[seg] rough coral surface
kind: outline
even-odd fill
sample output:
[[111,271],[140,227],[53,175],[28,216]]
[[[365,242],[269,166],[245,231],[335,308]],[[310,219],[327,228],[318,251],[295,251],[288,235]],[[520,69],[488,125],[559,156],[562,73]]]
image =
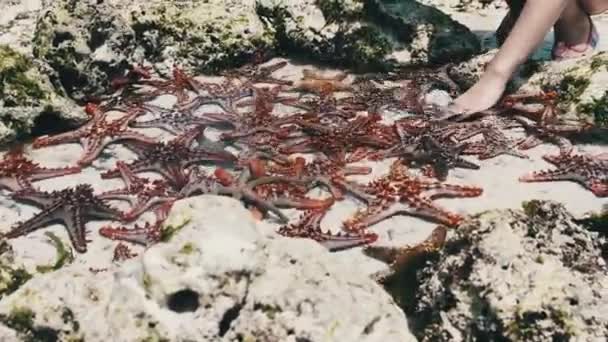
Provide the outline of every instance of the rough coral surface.
[[8,46],[0,44],[0,144],[12,141],[17,138],[29,135],[38,118],[49,113],[54,113],[59,117],[70,120],[83,118],[78,115],[78,111],[72,112],[73,108],[70,103],[56,95],[47,78],[40,72],[32,59]]
[[[0,338],[24,338],[40,336],[44,332],[62,340],[81,339],[88,341],[190,340],[203,341],[319,341],[325,339],[355,341],[414,341],[404,316],[386,292],[366,275],[351,271],[347,260],[339,262],[314,241],[282,238],[269,238],[260,233],[250,213],[236,200],[213,196],[201,196],[178,202],[164,226],[176,232],[169,240],[150,247],[141,256],[106,270],[90,270],[81,265],[73,264],[32,279],[0,303]],[[218,212],[230,212],[230,215],[217,215]]]
[[436,267],[427,271],[427,277],[418,293],[418,302],[413,315],[416,334],[423,340],[456,341],[476,339],[491,340],[522,340],[531,341],[570,340],[593,341],[600,340],[608,334],[608,324],[605,314],[608,274],[606,263],[601,254],[602,238],[578,225],[562,205],[553,202],[531,201],[523,204],[523,211],[492,211],[480,214],[461,226],[447,243],[444,253]]

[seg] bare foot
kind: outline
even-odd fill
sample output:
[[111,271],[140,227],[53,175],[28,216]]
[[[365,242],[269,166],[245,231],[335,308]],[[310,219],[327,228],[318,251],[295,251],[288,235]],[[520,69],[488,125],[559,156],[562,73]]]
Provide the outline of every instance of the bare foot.
[[497,103],[504,91],[509,78],[488,68],[486,71],[477,83],[470,88],[463,94],[454,100],[449,109],[454,112],[468,114],[482,111],[488,109]]

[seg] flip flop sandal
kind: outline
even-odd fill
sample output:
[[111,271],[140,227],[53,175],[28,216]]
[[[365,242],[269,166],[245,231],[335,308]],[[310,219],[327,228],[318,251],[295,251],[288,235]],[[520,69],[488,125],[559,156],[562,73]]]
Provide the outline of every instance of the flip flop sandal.
[[589,20],[591,25],[590,33],[587,42],[583,44],[569,45],[563,42],[556,42],[552,51],[552,60],[559,61],[569,59],[577,58],[586,56],[590,54],[594,51],[597,46],[599,42],[599,35],[595,26],[593,22],[589,16]]

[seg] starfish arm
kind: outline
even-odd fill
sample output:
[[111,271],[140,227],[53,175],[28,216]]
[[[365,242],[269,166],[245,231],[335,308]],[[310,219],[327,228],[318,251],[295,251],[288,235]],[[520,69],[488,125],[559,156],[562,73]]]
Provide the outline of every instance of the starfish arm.
[[608,197],[608,179],[603,179],[605,180],[590,180],[584,183],[584,184],[592,193],[598,197]]
[[548,170],[533,172],[527,175],[520,177],[519,180],[523,182],[536,182],[559,181],[573,181],[583,183],[586,181],[584,177],[568,169],[557,169],[553,170]]
[[[43,136],[36,139],[32,145],[34,149],[38,148],[65,143],[77,142],[85,135],[84,131],[77,130],[77,131],[66,132],[51,136]],[[84,125],[89,125],[88,123]]]
[[259,208],[265,211],[271,212],[279,218],[280,222],[285,223],[289,221],[288,217],[278,208],[272,203],[263,199],[254,192],[248,189],[241,190],[234,190],[242,196],[243,200],[249,202]]
[[323,233],[317,237],[319,238],[318,242],[327,249],[332,252],[339,251],[361,246],[367,245],[377,241],[378,237],[376,233],[365,233],[360,235],[352,234],[337,234]]
[[121,132],[111,140],[114,142],[128,140],[136,141],[145,145],[146,144],[152,144],[156,143],[156,140],[143,134],[134,131],[128,130],[126,130]]
[[424,191],[424,195],[431,200],[439,198],[457,198],[476,197],[482,195],[483,189],[476,187],[455,185],[451,184],[441,183],[436,183],[425,187]]
[[48,224],[63,220],[62,210],[60,202],[54,205],[46,208],[41,211],[29,219],[23,222],[18,223],[17,225],[8,232],[3,235],[4,238],[10,239],[15,238],[26,235],[43,227],[48,225]]
[[55,203],[56,201],[52,194],[53,193],[44,192],[36,190],[32,188],[28,188],[21,191],[16,192],[12,194],[12,198],[19,201],[27,202],[35,204],[42,207],[49,207]]
[[410,197],[402,198],[401,204],[402,204],[401,208],[395,209],[396,213],[418,217],[449,226],[457,226],[462,220],[462,216],[448,212],[434,205],[429,200],[412,196]]
[[30,181],[36,181],[63,176],[66,175],[75,174],[81,172],[81,167],[75,166],[76,167],[53,168],[47,168],[41,167],[37,168],[35,172],[28,176]]
[[271,200],[271,203],[278,208],[293,208],[302,210],[319,209],[326,208],[334,202],[334,198],[324,199],[313,199],[304,197],[296,198],[281,197]]
[[6,189],[12,192],[16,192],[32,188],[32,184],[24,177],[0,177],[0,190]]
[[86,207],[86,214],[90,216],[98,219],[105,220],[122,221],[124,219],[122,213],[116,209],[107,205],[100,199],[97,199],[90,204],[90,205]]
[[138,200],[135,196],[131,195],[131,192],[126,189],[118,189],[114,190],[111,190],[98,195],[98,198],[102,200],[117,200],[129,202],[133,207]]
[[86,230],[84,221],[83,220],[85,213],[81,207],[77,206],[71,210],[67,210],[63,211],[64,214],[62,218],[66,226],[67,231],[73,246],[77,252],[82,253],[86,252],[87,250]]
[[99,155],[108,143],[108,140],[103,137],[92,135],[90,136],[81,138],[80,141],[84,149],[83,156],[76,162],[81,166],[86,166],[91,164]]
[[532,135],[525,138],[523,138],[514,144],[521,150],[526,150],[534,148],[542,144],[543,142],[542,140],[535,136]]
[[129,229],[122,227],[118,228],[110,227],[111,226],[102,227],[99,231],[100,235],[109,239],[114,240],[124,241],[144,246],[148,246],[150,244],[154,242],[155,232],[150,229],[153,229],[146,223],[146,227],[141,227],[137,225],[133,228]]
[[131,221],[136,219],[149,209],[161,206],[166,203],[175,201],[177,198],[169,197],[163,197],[156,196],[152,197],[139,197],[137,202],[128,212],[124,214],[124,220]]

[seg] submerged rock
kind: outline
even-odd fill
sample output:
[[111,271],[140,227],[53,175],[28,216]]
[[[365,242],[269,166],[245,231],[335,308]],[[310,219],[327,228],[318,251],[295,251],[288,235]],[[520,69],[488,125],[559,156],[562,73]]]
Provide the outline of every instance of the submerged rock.
[[[30,336],[46,332],[62,340],[81,339],[88,341],[138,341],[143,340],[200,341],[320,341],[328,338],[337,341],[415,341],[408,329],[405,317],[386,292],[364,274],[355,273],[345,259],[342,263],[314,241],[282,238],[271,239],[259,233],[251,214],[237,201],[224,197],[202,196],[178,202],[165,225],[179,228],[169,240],[150,247],[140,256],[110,270],[94,273],[75,263],[34,278],[0,303],[0,320],[6,327],[0,334]],[[14,324],[18,317],[22,324]]]
[[562,205],[552,202],[531,201],[524,204],[524,211],[496,210],[480,214],[458,228],[454,236],[448,241],[437,265],[426,270],[426,278],[418,290],[416,307],[411,309],[409,317],[414,318],[415,333],[421,340],[444,341],[482,340],[503,341],[515,340],[536,341],[566,340],[599,341],[608,336],[608,318],[605,314],[608,309],[608,270],[601,254],[602,238],[578,225]]
[[479,41],[468,29],[437,9],[423,5],[415,1],[359,0],[340,1],[332,0],[279,1],[275,0],[258,0],[258,13],[269,25],[275,36],[279,47],[287,53],[293,53],[343,67],[366,70],[391,66],[394,62],[408,64],[418,63],[425,64],[434,64],[462,60],[478,52],[480,48]]
[[52,118],[56,119],[55,125],[59,126],[64,120],[75,123],[83,121],[86,117],[84,111],[75,109],[74,105],[69,101],[56,94],[48,79],[40,72],[32,59],[4,45],[0,45],[0,94],[0,145],[7,143],[21,137],[29,135],[40,122]]

